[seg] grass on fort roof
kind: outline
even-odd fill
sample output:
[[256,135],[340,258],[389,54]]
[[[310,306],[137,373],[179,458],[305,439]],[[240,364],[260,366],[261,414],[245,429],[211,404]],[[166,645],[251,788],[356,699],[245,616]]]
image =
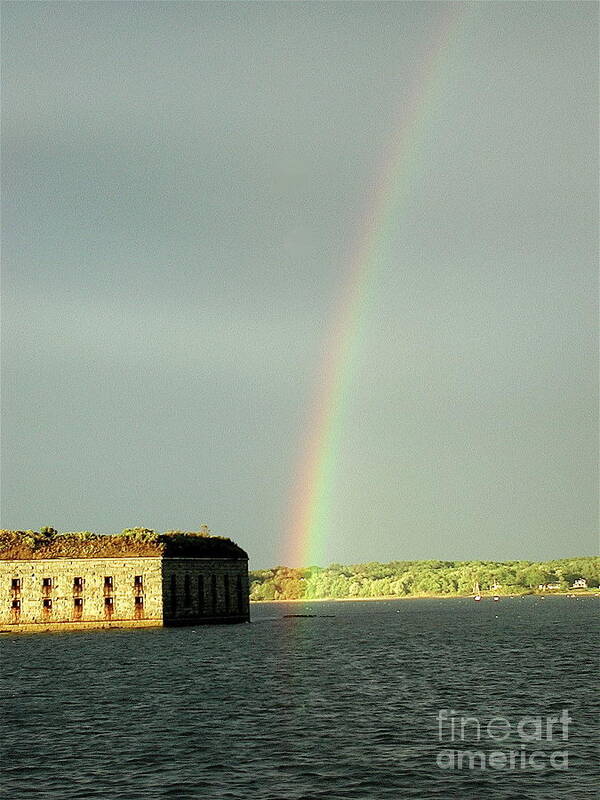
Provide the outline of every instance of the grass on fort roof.
[[22,560],[52,558],[157,556],[236,557],[247,557],[246,553],[229,538],[212,535],[207,526],[202,526],[198,532],[172,530],[160,533],[144,527],[128,528],[117,534],[99,534],[88,531],[60,533],[52,527],[44,527],[39,531],[0,530],[0,559],[11,560],[18,559]]

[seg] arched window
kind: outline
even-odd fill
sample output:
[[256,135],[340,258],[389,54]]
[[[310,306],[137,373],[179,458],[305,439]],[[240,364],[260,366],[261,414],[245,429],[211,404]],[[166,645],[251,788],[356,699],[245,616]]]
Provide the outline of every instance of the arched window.
[[229,575],[224,575],[223,582],[224,580],[224,589],[225,609],[226,613],[230,613],[230,582]]
[[73,619],[81,619],[83,610],[83,598],[79,597],[75,597],[73,600]]
[[191,607],[191,582],[189,574],[184,575],[184,607]]
[[204,576],[200,575],[199,574],[197,582],[198,586],[198,608],[199,614],[203,614],[205,609],[205,597]]
[[172,574],[170,578],[170,593],[171,607],[174,613],[177,607],[177,586],[176,575]]
[[242,576],[238,574],[236,583],[237,605],[237,609],[240,614],[244,611],[243,593]]
[[216,575],[211,575],[211,592],[212,610],[215,615],[217,611],[217,579]]

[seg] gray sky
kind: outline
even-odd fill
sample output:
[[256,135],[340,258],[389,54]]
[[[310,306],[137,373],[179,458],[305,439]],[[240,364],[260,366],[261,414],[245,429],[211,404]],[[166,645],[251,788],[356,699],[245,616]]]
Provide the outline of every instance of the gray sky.
[[[418,79],[448,7],[437,3],[10,2],[3,5],[3,434],[2,527],[113,531],[132,525],[194,530],[203,522],[249,549],[254,568],[280,563],[306,421],[334,307],[348,276],[350,260],[383,155],[397,138],[410,88]],[[344,414],[344,437],[337,456],[327,560],[341,562],[414,558],[546,558],[595,552],[597,528],[597,150],[597,5],[585,2],[462,4],[441,77],[443,89],[419,138],[420,166],[411,167],[409,195],[397,219],[391,252],[378,271],[376,290]]]

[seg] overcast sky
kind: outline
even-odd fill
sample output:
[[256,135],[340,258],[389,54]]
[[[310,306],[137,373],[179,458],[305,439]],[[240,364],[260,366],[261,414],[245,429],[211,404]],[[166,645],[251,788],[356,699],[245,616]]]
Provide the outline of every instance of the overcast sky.
[[[334,308],[348,277],[350,262],[384,155],[397,140],[410,87],[417,86],[449,7],[427,2],[228,3],[12,2],[3,6],[3,434],[2,527],[113,531],[140,524],[157,529],[209,527],[248,548],[254,568],[280,563],[311,402]],[[338,562],[424,558],[549,558],[595,552],[597,528],[597,5],[591,1],[457,4],[437,96],[419,138],[420,166],[411,166],[408,197],[397,217],[392,250],[381,265],[344,414],[344,435],[337,454],[326,559]]]

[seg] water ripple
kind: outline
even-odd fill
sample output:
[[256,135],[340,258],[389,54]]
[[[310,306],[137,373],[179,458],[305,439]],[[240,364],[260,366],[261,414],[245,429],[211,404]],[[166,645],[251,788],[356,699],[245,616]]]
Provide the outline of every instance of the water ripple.
[[[285,613],[301,613],[298,606],[268,604],[253,608],[255,623],[246,626],[5,637],[2,642],[2,785],[7,797],[73,800],[149,800],[198,798],[205,800],[356,800],[443,799],[544,800],[594,797],[596,600],[575,603],[560,597],[541,603],[532,598],[491,604],[446,600],[312,604],[309,613],[334,614],[330,617],[282,619]],[[448,744],[439,741],[436,715],[441,708],[487,721],[497,714],[515,721],[525,716],[558,714],[566,707],[574,720],[568,737],[569,769],[447,770],[437,767],[436,757]],[[487,751],[501,749],[498,743],[467,738],[460,746]],[[528,744],[548,754],[559,742]],[[521,747],[513,732],[502,748]]]

